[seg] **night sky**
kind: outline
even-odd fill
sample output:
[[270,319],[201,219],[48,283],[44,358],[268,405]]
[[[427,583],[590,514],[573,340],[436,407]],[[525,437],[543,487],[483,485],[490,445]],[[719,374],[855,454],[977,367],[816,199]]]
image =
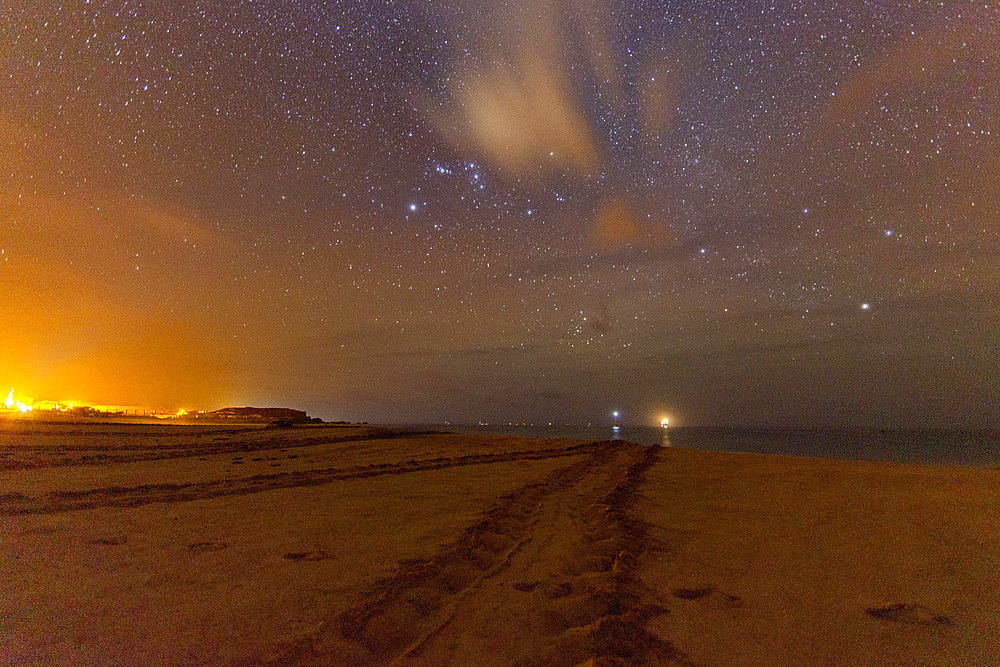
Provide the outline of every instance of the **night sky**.
[[994,2],[715,2],[459,1],[53,2],[4,0],[0,8],[0,384],[35,398],[209,409],[243,403],[299,407],[324,418],[394,422],[479,421],[604,422],[619,408],[625,422],[730,425],[1000,426],[1000,5]]

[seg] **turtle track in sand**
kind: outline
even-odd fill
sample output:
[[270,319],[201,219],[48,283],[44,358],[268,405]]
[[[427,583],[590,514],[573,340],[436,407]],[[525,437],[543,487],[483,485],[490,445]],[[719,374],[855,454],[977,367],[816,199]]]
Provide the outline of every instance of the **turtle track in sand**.
[[[87,433],[68,431],[59,432],[62,437],[77,437],[78,441],[59,444],[34,445],[30,444],[0,445],[0,472],[85,465],[109,465],[193,457],[204,457],[221,454],[244,454],[272,450],[286,450],[326,444],[349,443],[402,438],[433,434],[433,431],[392,429],[372,427],[365,432],[347,435],[327,434],[312,435],[287,439],[292,435],[299,436],[302,431],[295,430],[285,433],[258,428],[205,430],[190,434],[187,438],[166,433],[145,433],[134,437],[138,442],[130,443],[127,435],[123,435],[119,443],[96,446],[87,441]],[[259,440],[246,440],[247,435],[262,435]],[[212,442],[198,442],[211,437]]]
[[31,514],[42,514],[107,507],[135,507],[152,503],[179,502],[254,493],[276,489],[322,485],[338,481],[443,469],[456,467],[526,460],[538,460],[584,454],[595,449],[596,444],[586,443],[573,446],[414,460],[398,463],[380,463],[342,468],[329,468],[255,475],[250,477],[183,484],[151,484],[132,487],[113,486],[79,491],[57,491],[35,498],[19,493],[7,493],[0,495],[0,516]]
[[353,607],[328,619],[314,633],[281,648],[273,664],[466,664],[573,665],[591,661],[595,664],[692,664],[686,656],[645,629],[647,620],[669,611],[647,592],[638,577],[638,563],[651,544],[644,524],[628,514],[645,471],[657,460],[658,449],[618,443],[599,443],[583,458],[505,496],[459,536],[426,558],[401,563],[394,574],[372,586]]

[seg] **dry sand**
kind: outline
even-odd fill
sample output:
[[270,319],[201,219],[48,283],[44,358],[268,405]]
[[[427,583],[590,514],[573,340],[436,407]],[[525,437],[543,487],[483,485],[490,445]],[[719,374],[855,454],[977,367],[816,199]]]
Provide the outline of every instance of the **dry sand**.
[[81,664],[554,664],[972,664],[998,664],[1000,653],[1000,470],[947,468],[672,450],[623,444],[484,436],[401,436],[367,428],[315,427],[275,430],[198,427],[19,427],[4,424],[0,440],[0,663]]

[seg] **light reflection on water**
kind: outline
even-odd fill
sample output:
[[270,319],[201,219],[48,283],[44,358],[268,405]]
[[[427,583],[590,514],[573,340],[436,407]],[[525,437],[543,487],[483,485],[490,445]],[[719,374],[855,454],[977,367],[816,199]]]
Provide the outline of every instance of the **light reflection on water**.
[[[671,447],[669,429],[660,427],[661,434],[659,440],[659,445],[663,447]],[[616,425],[612,427],[610,440],[614,441],[618,441],[622,440],[622,428]],[[647,441],[645,444],[654,444]]]

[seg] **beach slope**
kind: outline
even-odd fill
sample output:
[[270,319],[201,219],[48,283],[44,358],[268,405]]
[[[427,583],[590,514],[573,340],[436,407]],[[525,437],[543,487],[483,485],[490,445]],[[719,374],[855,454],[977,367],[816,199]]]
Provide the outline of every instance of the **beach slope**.
[[816,664],[910,663],[991,664],[1000,659],[1000,533],[1000,471],[698,452],[616,443],[464,435],[402,434],[361,427],[184,430],[152,426],[101,433],[62,425],[0,431],[0,609],[0,662],[46,664],[539,664]]

